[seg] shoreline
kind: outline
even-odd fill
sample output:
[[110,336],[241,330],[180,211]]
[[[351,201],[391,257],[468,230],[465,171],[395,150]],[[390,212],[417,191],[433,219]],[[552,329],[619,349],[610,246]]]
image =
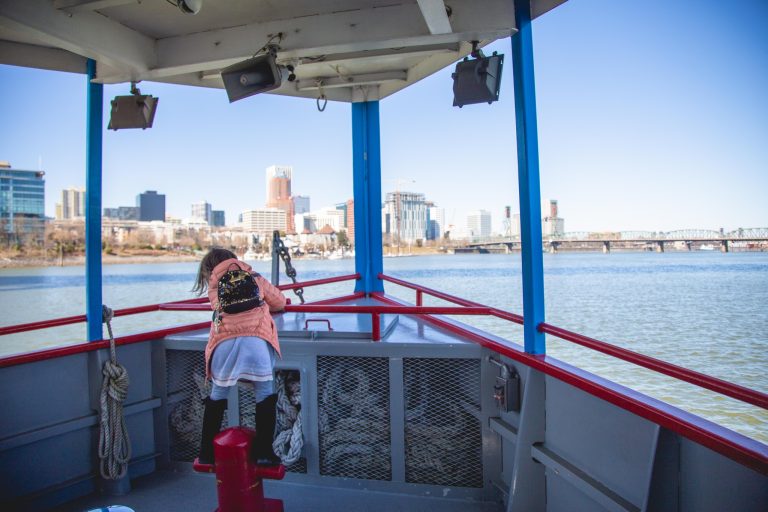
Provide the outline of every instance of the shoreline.
[[[200,262],[200,257],[195,255],[173,254],[141,255],[111,255],[103,254],[102,259],[102,265],[127,264],[174,263],[183,262]],[[28,257],[14,258],[0,257],[0,269],[25,268],[56,267],[60,267],[81,266],[85,265],[85,256],[74,256],[65,258],[63,260],[37,257]]]
[[[102,254],[102,265],[133,264],[174,263],[199,262],[202,255],[184,254],[128,254],[124,255]],[[64,258],[62,262],[59,258],[23,257],[6,257],[0,256],[0,269],[31,268],[85,266],[85,255]],[[461,252],[421,251],[403,254],[384,253],[383,258],[395,258],[429,256],[446,256],[476,254],[480,255],[491,254],[520,254],[519,249],[505,253],[501,251],[477,252]],[[566,250],[557,250],[556,254],[561,253],[572,254],[585,253],[602,253],[600,250]],[[618,249],[610,253],[646,253],[659,254],[651,251]],[[710,253],[714,251],[696,251],[668,250],[664,253]],[[325,260],[328,258],[313,258],[293,257],[293,261],[303,261]],[[763,250],[740,250],[736,249],[730,252],[766,252]],[[257,261],[267,261],[261,259]]]

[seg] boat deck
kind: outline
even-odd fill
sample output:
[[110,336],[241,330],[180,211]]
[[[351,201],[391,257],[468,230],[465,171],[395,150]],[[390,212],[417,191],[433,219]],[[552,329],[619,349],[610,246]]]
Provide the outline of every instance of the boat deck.
[[[368,512],[413,511],[470,512],[487,512],[504,510],[502,503],[474,502],[431,496],[413,496],[381,492],[364,489],[345,489],[330,487],[326,485],[308,485],[289,482],[265,481],[265,496],[283,500],[285,511],[315,511],[364,510]],[[110,497],[92,495],[51,510],[58,512],[81,512],[117,504],[127,506],[138,512],[166,512],[170,510],[182,510],[192,512],[213,511],[217,505],[214,475],[194,473],[188,470],[161,470],[149,475],[133,480],[131,492],[127,495]]]

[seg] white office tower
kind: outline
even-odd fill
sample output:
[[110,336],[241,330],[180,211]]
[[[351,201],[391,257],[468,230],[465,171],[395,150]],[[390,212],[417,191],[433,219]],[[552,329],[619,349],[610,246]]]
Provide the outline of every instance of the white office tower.
[[206,221],[209,225],[213,225],[212,218],[212,205],[204,201],[196,203],[191,204],[191,215],[192,219]]
[[467,236],[471,239],[481,239],[490,237],[491,233],[491,212],[482,209],[480,210],[470,212],[467,217]]
[[412,192],[397,191],[388,193],[382,211],[383,233],[393,242],[413,243],[417,240],[426,238],[427,232],[427,208],[424,194]]
[[69,220],[85,217],[85,189],[71,187],[66,189],[62,190],[62,202],[56,205],[56,218],[59,220]]
[[247,210],[242,212],[242,226],[245,231],[249,233],[272,235],[273,230],[286,231],[286,218],[285,211],[277,208],[260,208],[262,209]]

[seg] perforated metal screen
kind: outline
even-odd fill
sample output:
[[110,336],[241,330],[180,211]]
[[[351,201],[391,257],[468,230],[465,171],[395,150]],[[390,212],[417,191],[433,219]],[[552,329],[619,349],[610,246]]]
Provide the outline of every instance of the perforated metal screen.
[[389,359],[385,358],[318,356],[317,363],[319,426],[320,472],[323,475],[376,480],[391,480]]
[[166,381],[169,411],[170,458],[174,461],[191,462],[198,454],[200,443],[204,405],[202,400],[210,393],[210,389],[205,379],[204,362],[204,355],[202,351],[170,350],[166,353]]
[[405,411],[405,448],[406,482],[461,487],[483,487],[482,441],[480,414],[480,361],[476,359],[435,359],[405,358],[403,362]]
[[[255,429],[255,411],[256,403],[254,395],[253,386],[249,383],[239,383],[238,388],[239,416],[239,425]],[[306,473],[307,469],[306,458],[307,457],[303,456],[294,463],[286,467],[286,471],[294,473]],[[298,371],[290,371],[292,379],[299,381],[301,376]],[[277,371],[276,375],[280,373],[288,373],[289,371]]]

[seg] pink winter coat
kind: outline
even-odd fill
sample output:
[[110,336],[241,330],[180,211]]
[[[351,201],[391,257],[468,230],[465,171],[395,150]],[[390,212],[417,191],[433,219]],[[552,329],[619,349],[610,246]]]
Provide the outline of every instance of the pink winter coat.
[[[227,339],[244,336],[255,336],[263,339],[270,343],[277,353],[280,354],[277,329],[270,313],[283,310],[286,304],[286,300],[282,292],[261,276],[255,275],[263,302],[261,306],[250,310],[235,314],[220,313],[221,322],[217,329],[212,323],[208,342],[205,351],[206,376],[210,379],[210,363],[212,354],[217,345]],[[212,310],[218,309],[218,285],[219,279],[236,265],[243,270],[252,273],[252,268],[247,264],[234,258],[221,263],[214,268],[208,281],[208,295]]]

